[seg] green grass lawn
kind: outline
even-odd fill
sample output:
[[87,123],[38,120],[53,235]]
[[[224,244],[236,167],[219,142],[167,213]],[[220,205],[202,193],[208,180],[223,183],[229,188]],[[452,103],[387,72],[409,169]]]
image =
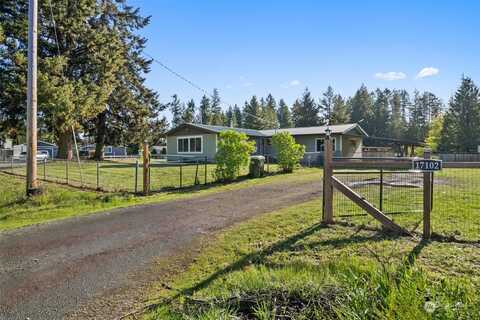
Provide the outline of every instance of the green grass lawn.
[[[134,159],[128,159],[123,161],[103,161],[98,164],[94,161],[86,161],[82,160],[80,164],[75,161],[52,160],[38,163],[38,174],[39,178],[47,181],[65,183],[74,186],[82,186],[94,189],[99,189],[112,192],[133,192],[142,190],[143,168],[141,161],[137,166]],[[212,164],[185,164],[181,165],[157,160],[152,160],[151,164],[150,175],[151,183],[150,187],[152,191],[158,191],[168,189],[184,187],[190,187],[196,184],[202,184],[215,182],[215,171],[216,165]],[[25,166],[14,166],[16,167],[4,169],[5,171],[19,175],[25,175]],[[268,165],[270,173],[274,173],[278,171],[278,165]],[[245,176],[248,172],[248,168],[245,168],[239,173]]]
[[[186,198],[204,195],[216,192],[232,190],[263,184],[283,182],[307,181],[321,179],[322,170],[314,168],[303,168],[292,174],[282,175],[274,175],[256,179],[244,179],[228,184],[214,184],[187,189],[167,191],[153,194],[146,197],[118,192],[98,192],[80,189],[54,183],[41,182],[42,195],[27,199],[25,195],[25,182],[24,178],[0,172],[0,231],[7,230],[69,217],[83,215],[114,208]],[[117,177],[118,184],[122,184],[122,174],[117,175],[111,175]],[[39,173],[43,174],[40,167]]]
[[378,229],[363,225],[354,219],[329,226],[321,225],[320,199],[270,213],[235,226],[209,239],[194,263],[178,274],[171,277],[151,292],[153,306],[143,316],[148,319],[391,319],[480,319],[480,251],[477,244],[450,242],[421,242],[409,237],[398,237],[384,234]]

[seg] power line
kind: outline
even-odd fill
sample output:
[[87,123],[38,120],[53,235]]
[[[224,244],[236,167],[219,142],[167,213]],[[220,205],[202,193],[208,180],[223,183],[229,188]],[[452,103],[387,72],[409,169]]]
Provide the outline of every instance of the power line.
[[[162,67],[163,68],[175,76],[209,97],[213,98],[213,94],[212,96],[207,90],[190,80],[162,62],[151,55],[147,53],[144,54],[147,56]],[[271,122],[256,115],[244,111],[242,112],[254,118],[264,122],[264,123],[278,125],[275,123]],[[228,107],[228,106],[232,106],[232,104],[224,100],[224,101],[220,100],[220,103],[223,104]]]

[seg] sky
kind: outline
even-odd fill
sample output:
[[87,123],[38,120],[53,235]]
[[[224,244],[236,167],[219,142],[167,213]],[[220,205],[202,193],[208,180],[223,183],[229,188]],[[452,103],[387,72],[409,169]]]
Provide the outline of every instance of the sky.
[[[378,88],[404,88],[411,92],[415,89],[431,91],[447,102],[458,86],[462,75],[470,76],[480,84],[480,44],[479,40],[480,22],[480,1],[414,0],[382,1],[378,0],[346,1],[293,0],[289,1],[219,0],[128,0],[129,5],[139,7],[142,15],[151,16],[151,23],[140,33],[148,39],[146,52],[207,91],[217,87],[224,103],[241,105],[253,95],[264,96],[271,92],[276,99],[284,98],[289,105],[307,88],[319,99],[329,85],[344,96],[352,96],[362,83],[371,90]],[[198,103],[202,93],[154,63],[151,72],[146,75],[148,85],[159,93],[161,102],[168,102],[172,94],[178,94],[183,101],[192,98]]]

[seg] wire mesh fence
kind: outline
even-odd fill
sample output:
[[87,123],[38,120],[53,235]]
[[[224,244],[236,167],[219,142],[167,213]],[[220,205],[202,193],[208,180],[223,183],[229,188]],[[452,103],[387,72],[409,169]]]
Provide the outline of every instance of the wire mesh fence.
[[[447,240],[480,242],[480,168],[446,168],[433,174],[433,193],[431,219],[431,224],[434,237]],[[400,170],[362,170],[354,171],[338,170],[333,173],[336,177],[400,225],[410,231],[421,233],[423,210],[423,173],[419,172]],[[334,190],[334,212],[337,219],[344,220],[350,220],[356,223],[379,226],[375,219],[338,191]]]
[[433,231],[437,236],[458,239],[466,241],[480,241],[480,168],[447,168],[434,174],[433,205],[432,216],[432,225]]
[[[48,159],[37,162],[37,175],[38,179],[50,182],[66,184],[71,186],[111,192],[120,192],[139,193],[143,191],[143,164],[141,159],[129,157],[100,161],[85,160],[77,161],[56,160]],[[149,174],[150,191],[155,192],[164,190],[188,188],[218,182],[215,174],[216,164],[208,161],[205,157],[191,156],[168,156],[164,155],[150,159]],[[21,176],[26,176],[26,168],[25,161],[13,160],[0,163],[0,171]],[[266,174],[274,174],[280,172],[279,165],[266,161],[264,167]],[[240,178],[249,175],[249,167],[243,167],[239,173]]]
[[[422,219],[423,205],[423,174],[417,172],[413,172],[402,170],[362,170],[357,171],[335,171],[334,175],[342,182],[359,194],[366,200],[403,227],[411,231],[415,231],[418,227]],[[374,219],[340,192],[334,189],[334,211],[336,216],[341,219],[353,218],[359,222],[369,224],[377,224]]]

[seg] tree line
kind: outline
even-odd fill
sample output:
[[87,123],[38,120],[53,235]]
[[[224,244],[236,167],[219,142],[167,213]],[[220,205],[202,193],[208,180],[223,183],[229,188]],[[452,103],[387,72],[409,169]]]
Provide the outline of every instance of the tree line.
[[[96,157],[101,158],[105,144],[124,144],[137,143],[147,139],[155,142],[166,129],[166,120],[158,115],[165,107],[159,103],[157,93],[145,85],[145,75],[149,72],[152,61],[143,56],[146,40],[137,33],[149,23],[150,18],[141,16],[138,9],[127,5],[126,0],[102,0],[98,1],[56,1],[50,9],[48,1],[40,1],[38,15],[38,113],[39,138],[59,144],[59,157],[71,158],[73,135],[96,144]],[[28,0],[1,0],[0,5],[0,132],[3,139],[11,138],[18,143],[25,141],[27,51]]]
[[359,122],[370,135],[374,136],[423,141],[427,134],[431,122],[440,114],[444,108],[442,101],[432,93],[415,91],[412,97],[404,90],[377,89],[371,92],[363,84],[352,97],[346,98],[335,92],[333,88],[329,86],[319,99],[315,99],[307,87],[301,96],[290,107],[282,98],[278,102],[270,93],[266,98],[253,96],[241,108],[237,105],[230,106],[224,111],[221,107],[221,101],[218,90],[214,88],[212,96],[204,95],[201,100],[198,109],[193,98],[185,104],[181,102],[177,95],[173,95],[172,100],[164,106],[172,112],[172,127],[186,122],[257,129],[265,129],[314,126],[325,125],[327,122],[331,124],[342,124],[354,122]]
[[311,92],[306,88],[302,95],[289,107],[283,99],[277,101],[270,93],[266,98],[253,96],[241,108],[237,105],[229,106],[223,111],[219,91],[215,88],[211,96],[203,95],[198,108],[192,98],[185,104],[181,102],[177,95],[173,96],[172,101],[166,104],[165,108],[171,110],[173,127],[185,122],[258,129],[318,126],[328,124],[360,123],[369,136],[421,142],[425,141],[436,151],[463,152],[476,152],[480,141],[480,106],[479,89],[469,77],[462,77],[460,86],[447,105],[436,95],[428,91],[421,92],[416,89],[411,95],[405,90],[378,89],[371,91],[363,84],[352,97],[343,97],[330,86],[325,91],[320,98],[314,98]]

